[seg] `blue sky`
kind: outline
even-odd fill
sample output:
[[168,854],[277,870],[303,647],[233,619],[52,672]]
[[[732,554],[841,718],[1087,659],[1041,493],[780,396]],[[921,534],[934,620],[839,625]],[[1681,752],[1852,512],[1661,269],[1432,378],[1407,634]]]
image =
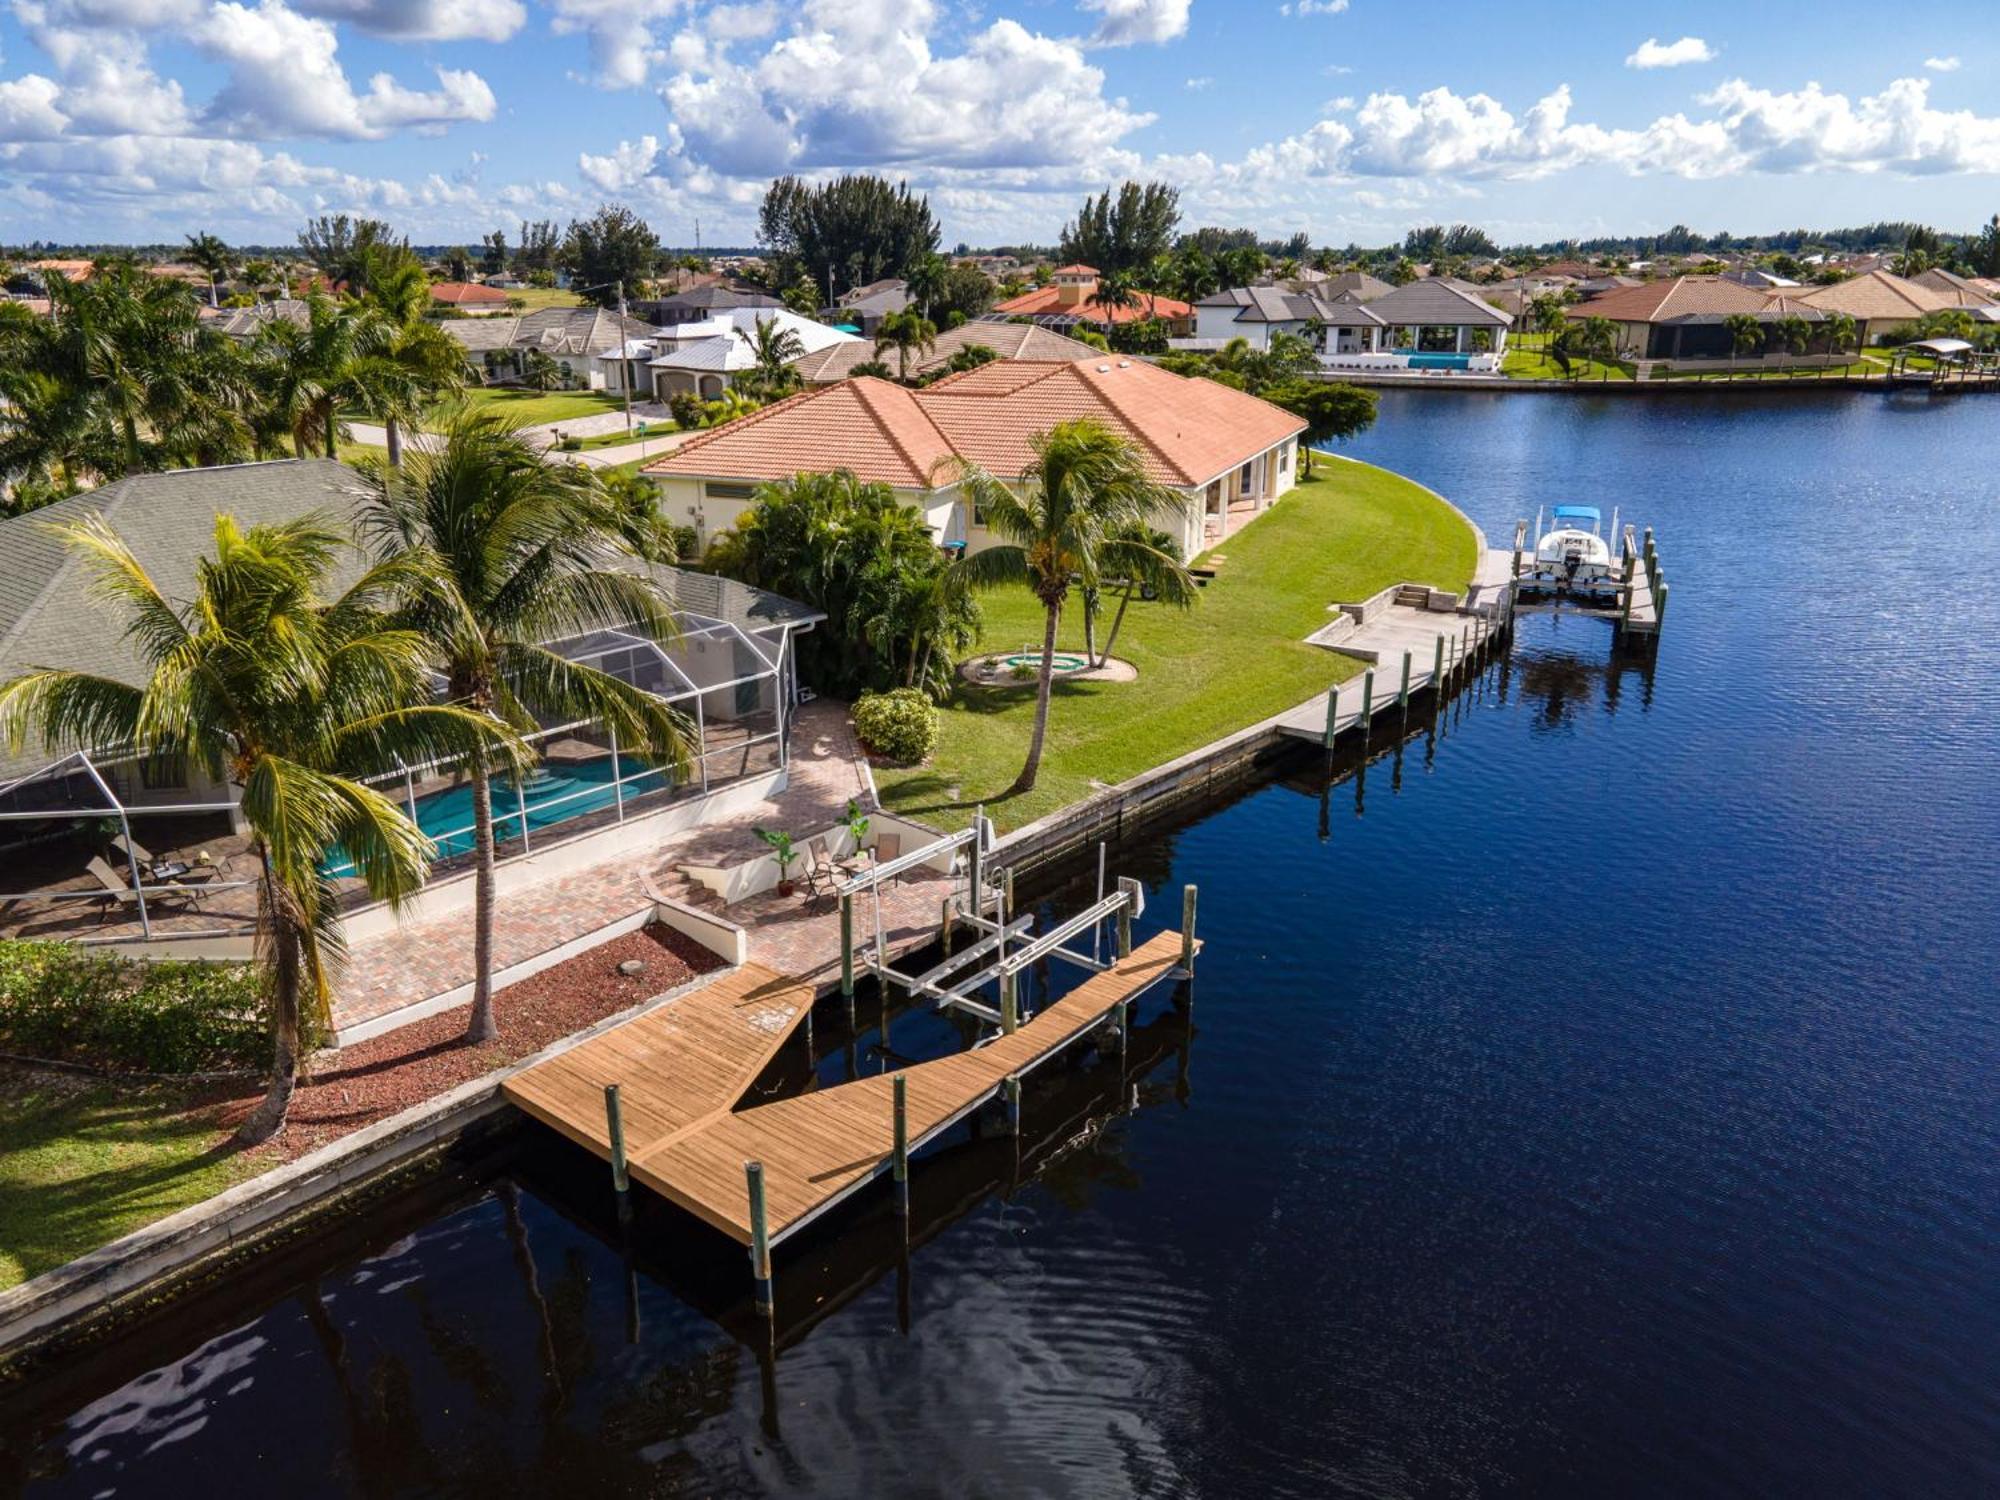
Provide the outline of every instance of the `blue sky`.
[[1842,1],[1680,7],[1643,20],[1588,6],[1519,4],[1506,13],[1378,0],[798,0],[0,0],[0,238],[173,239],[208,228],[235,240],[288,241],[306,214],[340,210],[382,215],[423,241],[465,239],[524,218],[568,219],[609,198],[631,203],[672,243],[746,243],[770,176],[866,167],[904,176],[931,194],[949,241],[1050,240],[1083,194],[1131,175],[1180,185],[1187,221],[1311,233],[1318,242],[1385,241],[1418,222],[1476,221],[1504,242],[1690,225],[1743,232],[1910,217],[1968,229],[2000,209],[2000,54],[1990,2],[1891,9]]

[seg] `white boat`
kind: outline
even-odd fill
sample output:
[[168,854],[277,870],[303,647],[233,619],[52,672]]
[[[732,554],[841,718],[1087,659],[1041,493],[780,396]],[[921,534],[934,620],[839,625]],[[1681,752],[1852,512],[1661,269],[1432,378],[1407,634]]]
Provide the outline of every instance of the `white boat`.
[[1605,581],[1613,575],[1612,550],[1601,532],[1602,513],[1593,506],[1561,505],[1552,509],[1552,529],[1538,537],[1535,553],[1535,573],[1560,587]]

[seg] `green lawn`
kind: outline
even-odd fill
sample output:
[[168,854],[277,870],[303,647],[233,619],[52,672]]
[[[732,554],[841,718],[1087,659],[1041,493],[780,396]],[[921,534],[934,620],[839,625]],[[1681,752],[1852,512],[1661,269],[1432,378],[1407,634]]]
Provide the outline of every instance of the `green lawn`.
[[522,426],[533,426],[611,412],[624,412],[623,398],[596,391],[546,392],[480,386],[467,392],[467,398],[476,405],[489,406],[504,413],[508,419]]
[[644,436],[640,434],[637,420],[629,433],[622,428],[613,433],[583,439],[578,449],[568,451],[591,451],[604,448],[629,445],[658,438],[675,430],[674,424],[657,420],[647,421]]
[[231,1148],[192,1088],[182,1085],[136,1085],[0,1069],[0,1288],[14,1285],[141,1226],[209,1197],[271,1164]]
[[1502,359],[1502,374],[1510,378],[1521,379],[1594,381],[1628,381],[1632,379],[1631,369],[1624,365],[1581,358],[1572,358],[1572,370],[1567,373],[1549,356],[1538,350],[1522,349],[1510,346]]
[[511,290],[506,293],[510,300],[519,300],[523,305],[523,311],[536,311],[554,307],[574,307],[588,305],[572,291],[558,288],[524,288]]
[[[1465,587],[1476,563],[1473,533],[1455,512],[1415,484],[1372,466],[1320,459],[1314,476],[1216,551],[1217,574],[1191,612],[1134,602],[1115,651],[1139,669],[1138,682],[1056,684],[1044,763],[1034,792],[1004,801],[999,797],[1020,769],[1034,712],[1034,685],[961,689],[941,715],[940,750],[925,767],[875,772],[885,808],[947,827],[964,827],[981,801],[1001,828],[1016,827],[1089,795],[1093,782],[1113,784],[1296,705],[1362,669],[1359,662],[1304,643],[1304,637],[1329,621],[1329,604],[1355,601],[1405,579],[1456,590]],[[1014,648],[1041,638],[1040,610],[1025,588],[984,595],[984,650]],[[1073,600],[1064,615],[1061,645],[1082,646],[1081,614]]]

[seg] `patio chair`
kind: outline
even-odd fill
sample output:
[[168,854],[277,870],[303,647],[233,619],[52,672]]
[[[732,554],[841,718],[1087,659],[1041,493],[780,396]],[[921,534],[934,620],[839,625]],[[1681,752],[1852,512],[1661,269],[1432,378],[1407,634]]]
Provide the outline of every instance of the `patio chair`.
[[121,834],[112,838],[110,847],[124,854],[131,868],[138,869],[151,864],[154,860],[153,854],[135,840]]
[[[92,857],[86,868],[88,873],[96,879],[106,892],[116,898],[115,902],[106,904],[103,908],[100,923],[110,920],[112,916],[120,914],[128,907],[137,908],[138,894],[130,884],[120,878],[102,857]],[[147,898],[156,908],[178,903],[184,910],[192,904],[192,896],[157,890]]]
[[838,874],[824,835],[807,839],[804,849],[804,874],[809,900],[832,899],[837,891]]
[[[898,858],[901,853],[901,835],[896,833],[883,833],[878,835],[872,849],[873,862],[878,866]],[[892,883],[900,878],[899,876],[888,877]]]

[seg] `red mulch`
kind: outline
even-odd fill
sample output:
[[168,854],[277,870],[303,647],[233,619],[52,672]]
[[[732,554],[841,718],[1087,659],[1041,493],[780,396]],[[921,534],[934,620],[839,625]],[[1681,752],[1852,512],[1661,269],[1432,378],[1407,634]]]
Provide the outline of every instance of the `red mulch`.
[[[669,928],[655,925],[600,946],[498,992],[493,999],[500,1036],[475,1048],[464,1041],[470,1006],[459,1007],[341,1050],[332,1064],[299,1083],[284,1132],[256,1152],[287,1161],[539,1050],[595,1022],[722,966],[720,958]],[[254,1094],[231,1102],[221,1114],[224,1128],[233,1128],[258,1100]],[[632,978],[618,974],[617,965],[630,958],[644,962],[646,971]]]

